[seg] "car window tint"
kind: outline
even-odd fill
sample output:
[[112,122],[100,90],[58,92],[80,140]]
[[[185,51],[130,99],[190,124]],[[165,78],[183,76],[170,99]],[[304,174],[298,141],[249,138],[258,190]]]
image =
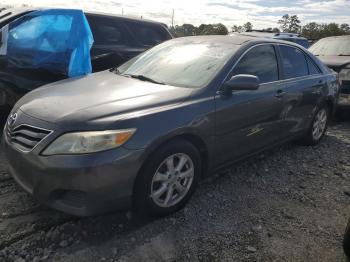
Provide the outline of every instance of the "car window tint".
[[307,61],[309,70],[309,74],[311,75],[320,74],[321,72],[320,70],[311,59],[312,58],[307,57]]
[[304,53],[300,50],[300,49],[288,46],[281,45],[280,48],[284,73],[284,78],[286,79],[299,77],[309,75],[308,68]]
[[304,48],[308,48],[310,46],[308,41],[303,39],[295,39],[294,42],[304,47]]
[[129,37],[126,29],[122,23],[116,19],[112,18],[88,15],[87,18],[92,32],[94,37],[94,44],[99,45],[126,45],[129,41]]
[[243,74],[247,74],[254,75],[259,77],[260,83],[265,83],[279,80],[278,79],[278,66],[275,51],[273,45],[263,45],[255,47],[246,54],[243,57],[238,63],[234,70],[233,75]]
[[153,46],[171,38],[169,34],[163,29],[159,26],[154,25],[150,25],[143,23],[129,21],[125,23],[127,27],[129,27],[130,30],[134,36],[139,42],[140,43],[144,45]]

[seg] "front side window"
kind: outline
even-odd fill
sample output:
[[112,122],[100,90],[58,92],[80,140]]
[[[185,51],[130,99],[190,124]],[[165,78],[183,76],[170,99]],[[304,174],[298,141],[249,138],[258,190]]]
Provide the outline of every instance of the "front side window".
[[255,47],[246,54],[243,57],[238,63],[233,72],[233,75],[243,74],[247,74],[252,75],[259,77],[260,83],[264,83],[276,81],[278,80],[278,67],[276,55],[274,47],[271,45],[263,45]]
[[130,76],[140,76],[150,78],[155,81],[174,86],[198,88],[207,85],[218,73],[230,59],[240,46],[229,43],[223,43],[211,41],[199,40],[172,40],[159,45],[149,50],[137,57],[127,62],[118,68],[118,72],[123,75]]
[[304,54],[300,49],[293,47],[281,45],[280,48],[282,58],[282,62],[284,74],[284,78],[287,79],[305,76],[307,76],[309,73],[306,59]]

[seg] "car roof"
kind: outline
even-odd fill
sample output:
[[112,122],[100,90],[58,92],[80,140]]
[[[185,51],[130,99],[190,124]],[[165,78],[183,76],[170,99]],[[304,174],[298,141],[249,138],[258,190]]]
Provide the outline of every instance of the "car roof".
[[277,39],[281,38],[285,39],[290,38],[295,39],[299,39],[308,40],[298,34],[294,33],[287,33],[283,32],[279,33],[268,31],[246,31],[248,32],[243,32],[239,34],[255,37],[260,37]]
[[153,24],[166,26],[166,25],[160,22],[155,21],[153,20],[143,19],[131,16],[120,15],[108,13],[102,12],[88,11],[84,11],[85,14],[101,16],[109,17],[113,17],[128,20],[137,21],[137,22]]
[[326,37],[319,40],[327,39],[331,39],[335,38],[333,39],[342,38],[350,38],[350,35],[343,35],[339,36],[334,36]]
[[[83,10],[85,14],[109,17],[113,17],[128,20],[134,21],[151,24],[166,26],[165,24],[156,21],[145,19],[136,18],[131,16],[123,16],[110,13],[98,12],[86,10]],[[0,19],[1,21],[1,16],[4,16],[5,19],[6,17],[19,15],[22,13],[25,13],[32,12],[40,10],[50,9],[52,8],[46,7],[36,7],[38,8],[30,7],[24,7],[22,8],[17,8],[5,9],[0,11]],[[7,15],[5,17],[5,14],[9,14]],[[60,8],[57,8],[57,9],[61,9]],[[62,9],[64,9],[65,8],[61,8]]]
[[258,44],[261,43],[282,43],[288,45],[295,46],[300,48],[300,46],[299,45],[288,41],[277,39],[260,37],[243,35],[239,34],[234,34],[236,35],[217,35],[195,36],[191,36],[176,38],[169,41],[176,41],[185,43],[187,42],[191,42],[194,40],[200,40],[204,42],[211,43],[220,43],[227,44],[240,45],[244,45],[250,43]]

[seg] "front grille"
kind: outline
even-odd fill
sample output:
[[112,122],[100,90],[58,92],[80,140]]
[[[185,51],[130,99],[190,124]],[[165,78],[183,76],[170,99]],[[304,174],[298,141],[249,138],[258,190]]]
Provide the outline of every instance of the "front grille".
[[28,152],[34,149],[43,139],[49,135],[52,131],[32,126],[26,125],[24,125],[26,124],[11,128],[8,124],[6,127],[6,134],[8,141],[21,151]]
[[70,190],[62,190],[55,192],[56,194],[56,199],[60,201],[64,204],[69,206],[73,206],[79,208],[80,208],[84,207],[87,203],[87,195],[86,193],[82,191]]

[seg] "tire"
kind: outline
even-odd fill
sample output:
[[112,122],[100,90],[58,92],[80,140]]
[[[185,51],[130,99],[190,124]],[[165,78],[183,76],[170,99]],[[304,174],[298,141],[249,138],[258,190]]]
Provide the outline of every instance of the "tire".
[[[326,105],[321,105],[317,110],[313,117],[312,123],[311,124],[307,132],[307,133],[303,139],[303,144],[313,146],[318,144],[323,138],[327,130],[330,118],[330,110],[328,106]],[[314,130],[318,128],[318,131]]]
[[[201,170],[202,166],[201,159],[199,152],[194,145],[187,141],[182,139],[176,139],[165,144],[156,150],[146,161],[146,163],[138,175],[134,189],[134,207],[139,215],[148,216],[163,216],[177,211],[183,207],[189,200],[196,188],[201,174]],[[170,193],[173,196],[169,197]],[[182,168],[179,167],[183,164]]]
[[346,261],[349,261],[350,257],[350,219],[349,219],[345,232],[343,242],[343,247],[344,253],[345,253],[348,260]]

